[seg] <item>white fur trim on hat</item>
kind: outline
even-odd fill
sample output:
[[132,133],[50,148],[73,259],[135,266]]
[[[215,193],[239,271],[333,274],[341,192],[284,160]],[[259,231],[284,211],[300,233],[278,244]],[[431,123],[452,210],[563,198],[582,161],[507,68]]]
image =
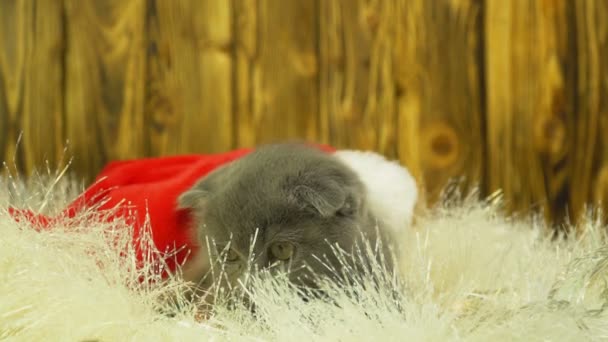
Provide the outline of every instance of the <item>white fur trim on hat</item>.
[[334,153],[337,157],[353,169],[360,177],[367,189],[369,204],[373,212],[395,232],[399,232],[411,223],[413,213],[418,193],[415,181],[407,169],[394,161],[390,161],[377,153],[351,150],[341,150]]

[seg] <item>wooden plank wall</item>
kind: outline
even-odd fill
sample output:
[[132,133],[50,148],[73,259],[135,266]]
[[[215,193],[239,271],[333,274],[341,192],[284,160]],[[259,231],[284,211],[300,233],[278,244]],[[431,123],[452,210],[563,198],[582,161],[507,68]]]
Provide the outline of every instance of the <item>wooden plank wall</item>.
[[74,158],[72,170],[89,181],[107,160],[195,152],[215,152],[287,139],[306,139],[332,144],[341,148],[371,149],[401,160],[418,179],[430,204],[435,201],[449,179],[461,178],[464,189],[479,185],[483,195],[502,188],[510,210],[521,212],[538,208],[553,222],[580,215],[587,203],[608,203],[608,100],[608,2],[601,0],[570,1],[564,0],[329,0],[115,0],[93,1],[65,0],[0,0],[0,160],[15,161],[25,174],[45,166],[46,159],[55,168],[66,162],[65,154]]

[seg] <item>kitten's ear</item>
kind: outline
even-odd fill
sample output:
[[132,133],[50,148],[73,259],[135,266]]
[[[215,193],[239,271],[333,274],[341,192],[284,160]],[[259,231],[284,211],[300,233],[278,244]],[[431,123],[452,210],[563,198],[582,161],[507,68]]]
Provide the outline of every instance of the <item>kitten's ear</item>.
[[217,189],[219,184],[225,183],[226,179],[230,179],[231,175],[231,169],[233,171],[232,162],[216,169],[204,177],[196,183],[189,189],[178,197],[177,204],[177,209],[195,209],[204,207],[210,196],[215,193],[215,189]]
[[202,207],[206,201],[209,196],[209,192],[200,188],[195,186],[178,197],[177,209],[193,209]]
[[319,182],[315,184],[305,185],[297,185],[293,190],[291,196],[294,201],[303,207],[311,207],[323,217],[328,217],[335,214],[344,207],[346,200],[346,195],[344,190],[340,187],[338,183],[330,179],[329,181]]

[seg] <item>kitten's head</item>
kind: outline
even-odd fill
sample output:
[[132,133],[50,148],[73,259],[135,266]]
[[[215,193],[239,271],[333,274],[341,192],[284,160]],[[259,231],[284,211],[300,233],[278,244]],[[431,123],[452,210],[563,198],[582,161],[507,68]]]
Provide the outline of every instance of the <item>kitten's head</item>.
[[224,277],[232,284],[250,267],[289,271],[290,281],[300,285],[314,286],[310,273],[333,276],[324,263],[328,262],[339,268],[331,246],[337,246],[349,253],[364,232],[373,231],[374,222],[366,207],[364,187],[354,172],[332,155],[310,147],[295,145],[271,145],[260,148],[248,155],[209,174],[179,198],[179,207],[190,209],[194,214],[199,243],[210,246],[211,257],[224,259]]

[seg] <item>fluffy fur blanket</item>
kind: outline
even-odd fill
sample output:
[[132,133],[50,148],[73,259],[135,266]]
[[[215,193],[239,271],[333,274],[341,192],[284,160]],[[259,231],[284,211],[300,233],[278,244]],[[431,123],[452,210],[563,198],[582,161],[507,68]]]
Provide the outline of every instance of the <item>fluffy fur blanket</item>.
[[[9,204],[51,214],[59,211],[83,189],[77,183],[55,175],[22,181],[8,178],[1,182],[0,203],[0,339],[27,341],[117,341],[284,340],[351,341],[395,340],[432,341],[571,341],[608,339],[608,251],[604,227],[590,216],[578,229],[585,232],[580,237],[547,238],[547,227],[533,218],[513,219],[500,215],[500,196],[479,202],[474,195],[466,197],[447,196],[439,206],[419,216],[411,227],[400,232],[402,248],[397,257],[400,273],[393,277],[377,264],[355,283],[346,287],[327,282],[323,287],[331,300],[320,299],[304,302],[284,279],[253,274],[245,288],[250,301],[255,303],[255,313],[227,295],[203,317],[197,307],[179,295],[187,285],[177,276],[161,283],[140,281],[142,277],[154,280],[153,266],[138,269],[134,248],[130,247],[131,231],[120,222],[98,222],[84,212],[70,219],[51,230],[38,232],[25,222],[17,223],[7,213]],[[411,214],[411,203],[395,211],[394,204],[407,201],[387,177],[377,177],[377,171],[360,166],[356,168],[367,175],[368,186],[383,190],[371,195],[387,218],[399,222]],[[391,163],[382,175],[402,172]],[[368,155],[370,161],[378,156]]]

